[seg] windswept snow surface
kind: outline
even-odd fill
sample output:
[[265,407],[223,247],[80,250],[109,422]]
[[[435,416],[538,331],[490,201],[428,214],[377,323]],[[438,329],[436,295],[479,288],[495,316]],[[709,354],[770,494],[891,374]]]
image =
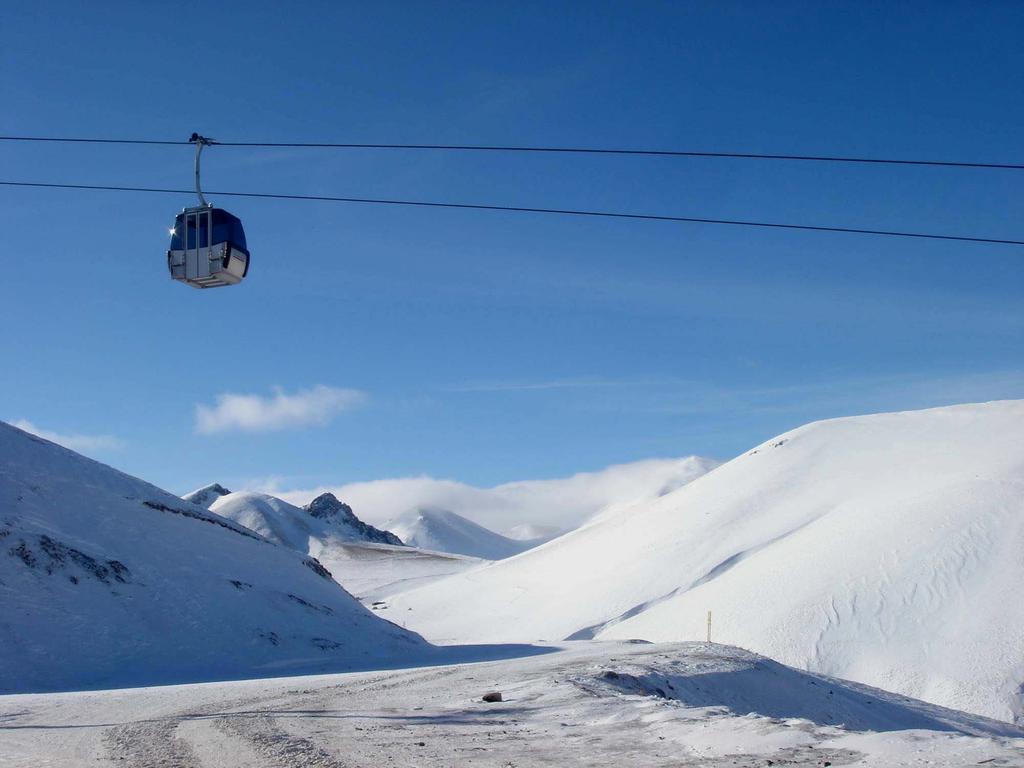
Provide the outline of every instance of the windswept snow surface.
[[[384,594],[391,595],[482,564],[479,559],[402,546],[400,538],[391,533],[366,526],[352,516],[352,510],[329,494],[321,495],[304,510],[266,493],[236,492],[217,498],[210,507],[212,511],[253,531],[276,543],[316,558],[330,571],[335,580],[364,602],[371,602]],[[366,540],[368,527],[370,539]]]
[[0,422],[0,691],[15,692],[140,685],[394,666],[432,651],[420,637],[373,615],[343,590],[315,560],[270,542],[251,531],[144,482]]
[[[71,766],[263,768],[375,766],[540,766],[581,767],[657,766],[717,768],[850,765],[879,768],[918,765],[947,768],[1024,765],[1024,732],[1010,725],[930,705],[863,686],[801,672],[736,648],[701,643],[654,645],[588,641],[546,655],[475,664],[368,673],[67,694],[0,696],[0,763],[8,767]],[[483,703],[483,692],[501,691],[501,703]]]
[[714,639],[752,649],[795,666],[855,680],[949,706],[1009,721],[1024,722],[1024,592],[1024,401],[1007,401],[819,421],[780,435],[659,500],[603,516],[587,526],[522,555],[397,596],[388,609],[433,640],[451,642],[580,638],[642,638],[658,641],[704,638],[710,609]]
[[408,544],[424,549],[464,555],[491,560],[498,560],[521,552],[534,546],[535,542],[510,539],[475,523],[451,511],[440,509],[423,508],[409,511],[386,524]]

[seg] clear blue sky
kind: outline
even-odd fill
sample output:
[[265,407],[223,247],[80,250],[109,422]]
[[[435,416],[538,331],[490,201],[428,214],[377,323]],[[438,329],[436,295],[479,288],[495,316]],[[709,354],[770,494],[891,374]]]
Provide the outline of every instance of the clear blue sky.
[[[292,487],[422,473],[482,484],[562,474],[640,458],[695,453],[727,458],[780,431],[816,418],[1024,395],[1024,252],[1021,248],[719,227],[209,197],[243,218],[254,258],[244,286],[202,293],[169,281],[165,265],[166,234],[174,213],[193,198],[3,188],[0,287],[0,416],[66,435],[105,436],[90,453],[178,492],[214,480],[239,485],[271,475]],[[1024,5],[1017,3],[556,3],[39,3],[8,4],[0,30],[0,133],[184,139],[194,130],[225,140],[523,144],[869,155],[1024,163]],[[347,195],[602,209],[1022,238],[1024,172],[832,166],[715,160],[251,149],[222,147],[203,156],[208,189]],[[1,144],[0,168],[5,179],[183,187],[191,184],[191,149]],[[325,424],[259,431],[197,432],[196,406],[214,407],[218,394],[292,397],[319,385],[364,393]]]

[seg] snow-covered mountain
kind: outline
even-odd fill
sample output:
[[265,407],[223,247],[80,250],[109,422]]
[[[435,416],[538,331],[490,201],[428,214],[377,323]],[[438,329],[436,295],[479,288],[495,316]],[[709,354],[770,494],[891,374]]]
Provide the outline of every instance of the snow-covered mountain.
[[490,560],[496,560],[512,556],[534,546],[537,542],[515,540],[501,535],[448,510],[427,508],[413,509],[390,521],[386,526],[395,532],[406,542],[421,549],[458,554]]
[[332,670],[364,669],[416,658],[430,649],[421,638],[373,615],[341,588],[318,561],[270,542],[246,528],[144,482],[0,422],[0,691],[10,692],[143,685]]
[[252,492],[236,492],[217,498],[211,505],[212,511],[277,543],[318,559],[344,587],[365,602],[371,602],[383,593],[392,594],[483,564],[478,558],[427,551],[404,545],[401,539],[390,531],[381,531],[358,520],[349,506],[328,493],[320,495],[302,509],[271,495]]
[[370,542],[402,546],[402,541],[390,531],[382,531],[359,520],[348,505],[341,503],[332,494],[323,494],[301,509],[271,495],[253,492],[235,492],[220,496],[211,503],[210,510],[287,547],[319,556],[310,550],[310,540],[318,540],[321,544],[333,540],[352,542]]
[[182,496],[183,499],[207,509],[219,498],[227,495],[231,493],[228,489],[217,483],[212,483]]
[[778,436],[658,500],[602,516],[574,532],[521,555],[396,596],[389,608],[431,639],[470,641],[588,638],[702,639],[712,611],[712,638],[772,656],[788,664],[855,680],[1001,720],[1024,720],[1024,401],[1007,401],[822,421]]
[[336,530],[342,530],[351,540],[399,546],[403,545],[402,540],[392,532],[385,530],[380,530],[359,520],[355,515],[350,506],[341,502],[332,493],[323,493],[304,506],[304,510],[314,518],[328,523]]

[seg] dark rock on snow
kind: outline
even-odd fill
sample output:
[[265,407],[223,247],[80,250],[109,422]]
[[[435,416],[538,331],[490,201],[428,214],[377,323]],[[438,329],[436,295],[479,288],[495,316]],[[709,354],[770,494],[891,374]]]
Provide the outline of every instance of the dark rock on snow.
[[325,521],[334,522],[352,529],[360,539],[371,542],[402,546],[403,543],[399,537],[388,531],[383,531],[365,523],[357,518],[350,506],[340,501],[332,493],[324,493],[314,499],[304,507],[305,511],[313,517]]

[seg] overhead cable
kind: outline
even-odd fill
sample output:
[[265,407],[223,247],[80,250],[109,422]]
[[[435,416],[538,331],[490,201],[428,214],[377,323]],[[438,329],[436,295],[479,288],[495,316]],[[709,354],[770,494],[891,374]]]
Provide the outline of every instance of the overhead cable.
[[[1007,239],[988,237],[846,227],[672,215],[518,206],[372,198],[228,191],[210,191],[205,194],[235,197],[416,207],[510,212],[652,221],[675,222],[838,233],[1009,245],[1024,245],[1024,240]],[[193,195],[195,190],[146,187],[11,181],[0,181],[0,186],[141,193],[178,194]]]
[[[213,141],[216,145],[225,147],[402,150],[508,153],[535,153],[699,158],[883,165],[1015,170],[1024,170],[1024,163],[975,162],[928,159],[914,159],[824,155],[779,154],[742,152],[607,148],[439,144],[303,142]],[[77,143],[119,145],[190,145],[188,140],[120,139],[77,137],[0,136],[0,141],[12,142]]]

